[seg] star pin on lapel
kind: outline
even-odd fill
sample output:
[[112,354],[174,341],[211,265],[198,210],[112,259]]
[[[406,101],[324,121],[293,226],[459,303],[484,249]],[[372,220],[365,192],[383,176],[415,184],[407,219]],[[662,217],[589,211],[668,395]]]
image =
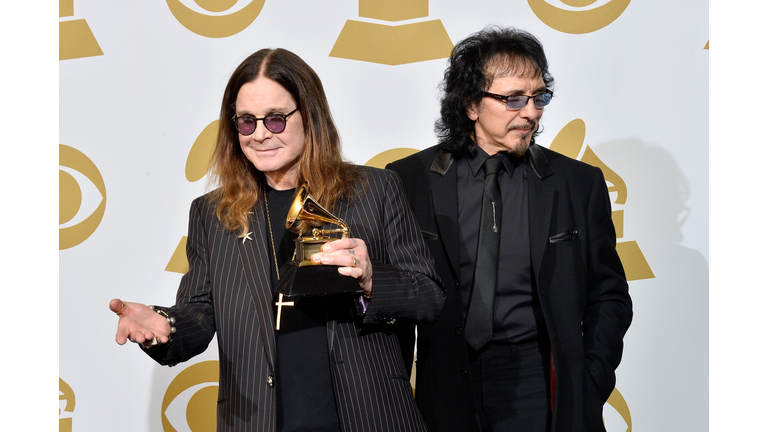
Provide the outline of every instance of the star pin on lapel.
[[245,234],[242,239],[243,240],[242,243],[244,244],[246,240],[251,240],[253,239],[249,236],[254,232],[249,232]]

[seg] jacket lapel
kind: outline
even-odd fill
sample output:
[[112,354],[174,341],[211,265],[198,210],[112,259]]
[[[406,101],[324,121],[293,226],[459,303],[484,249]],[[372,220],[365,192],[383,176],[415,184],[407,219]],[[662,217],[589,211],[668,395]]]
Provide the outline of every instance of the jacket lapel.
[[539,271],[548,241],[549,229],[553,206],[557,193],[554,189],[552,180],[547,178],[555,174],[554,173],[545,154],[539,146],[532,144],[529,150],[529,161],[531,170],[529,171],[528,182],[529,227],[531,258],[536,280],[539,280]]
[[[360,233],[355,233],[353,220],[356,215],[356,211],[355,207],[350,205],[346,199],[342,198],[338,204],[338,208],[330,212],[348,224],[350,229],[349,236],[350,237],[360,238]],[[335,354],[333,349],[336,332],[336,320],[328,319],[326,322],[326,332],[329,352],[332,360]],[[334,229],[339,227],[333,224],[326,224],[321,228],[326,229]],[[354,301],[358,301],[356,297]]]
[[440,151],[437,155],[430,169],[429,182],[432,204],[439,233],[446,248],[452,269],[458,278],[459,272],[459,249],[458,226],[458,207],[457,174],[456,164],[450,154]]
[[248,289],[256,305],[258,324],[258,330],[261,334],[261,338],[264,342],[265,354],[270,364],[274,369],[275,361],[275,343],[274,326],[275,318],[272,305],[273,299],[270,277],[269,255],[268,251],[271,245],[267,243],[265,234],[268,230],[261,205],[257,205],[250,219],[250,240],[240,238],[236,239],[240,262],[245,274]]
[[[350,226],[350,231],[348,236],[358,238],[360,237],[360,233],[355,233],[354,230],[352,221],[355,215],[355,211],[354,207],[349,205],[348,201],[346,199],[342,198],[338,204],[338,208],[332,211],[333,214],[344,221]],[[322,228],[327,229],[334,229],[339,227],[337,225],[331,224],[327,224]]]

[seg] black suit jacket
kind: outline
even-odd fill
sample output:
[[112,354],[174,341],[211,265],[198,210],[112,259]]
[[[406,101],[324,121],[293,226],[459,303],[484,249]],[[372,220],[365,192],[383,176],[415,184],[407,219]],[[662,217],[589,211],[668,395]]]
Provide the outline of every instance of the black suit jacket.
[[[417,409],[392,323],[401,320],[416,322],[434,321],[443,304],[444,294],[433,267],[433,263],[403,194],[401,180],[391,172],[364,167],[369,182],[368,189],[353,205],[343,201],[334,213],[349,224],[351,236],[365,240],[373,267],[373,298],[364,314],[358,296],[335,297],[339,303],[327,325],[327,336],[332,378],[342,431],[422,431],[426,429]],[[222,229],[206,197],[199,197],[191,205],[187,253],[190,269],[182,278],[175,305],[164,310],[176,319],[177,333],[169,344],[145,351],[162,364],[171,365],[187,360],[204,351],[215,333],[218,339],[220,373],[217,431],[247,432],[275,430],[275,317],[270,277],[267,231],[263,210],[257,206],[251,219],[252,240],[244,240]]]
[[[621,359],[624,335],[632,319],[632,306],[622,265],[615,249],[615,232],[611,217],[611,205],[602,172],[598,169],[533,144],[529,151],[528,179],[530,247],[534,286],[540,299],[553,354],[556,383],[552,431],[602,431],[602,407],[614,388],[615,370]],[[459,248],[457,183],[456,166],[452,157],[435,146],[387,166],[398,173],[404,181],[406,194],[434,258],[437,271],[447,288],[445,305],[437,322],[418,326],[416,393],[417,403],[431,431],[479,431],[469,376],[467,346],[463,332],[464,321],[459,284]]]

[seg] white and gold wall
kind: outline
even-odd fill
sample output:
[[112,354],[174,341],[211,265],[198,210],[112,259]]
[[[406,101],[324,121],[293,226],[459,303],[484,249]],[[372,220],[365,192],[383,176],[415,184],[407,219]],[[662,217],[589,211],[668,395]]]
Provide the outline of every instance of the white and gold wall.
[[[556,81],[555,99],[545,111],[538,143],[603,169],[611,192],[619,251],[629,276],[636,317],[625,339],[624,359],[617,373],[617,388],[603,411],[608,432],[708,430],[709,151],[709,12],[707,3],[695,0],[653,1],[629,0],[197,0],[137,1],[59,0],[59,431],[81,431],[214,432],[217,374],[215,340],[204,355],[172,368],[157,365],[134,346],[119,347],[114,341],[117,318],[106,308],[111,297],[167,306],[173,303],[178,282],[187,265],[184,250],[189,203],[206,191],[206,165],[216,132],[222,92],[231,72],[246,56],[263,47],[284,47],[300,55],[320,75],[341,133],[345,156],[356,163],[382,166],[389,161],[435,144],[433,126],[438,114],[438,88],[452,44],[492,23],[528,30],[542,40]],[[89,329],[87,350],[82,345],[84,328]]]

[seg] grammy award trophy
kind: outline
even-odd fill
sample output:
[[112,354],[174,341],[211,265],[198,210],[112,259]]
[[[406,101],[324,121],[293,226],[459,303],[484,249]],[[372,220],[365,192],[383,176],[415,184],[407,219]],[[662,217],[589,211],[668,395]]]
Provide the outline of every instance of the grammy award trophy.
[[[323,244],[340,239],[328,234],[341,234],[341,239],[349,237],[349,228],[347,223],[324,208],[311,196],[307,190],[306,185],[302,185],[296,191],[286,219],[286,228],[295,230],[298,221],[308,221],[315,227],[294,240],[296,248],[290,265],[278,284],[278,292],[290,297],[352,293],[361,293],[362,290],[357,279],[352,277],[341,275],[338,271],[339,266],[331,266],[314,263],[311,259],[312,255],[321,251]],[[331,224],[339,228],[324,229],[318,228],[324,224]]]

